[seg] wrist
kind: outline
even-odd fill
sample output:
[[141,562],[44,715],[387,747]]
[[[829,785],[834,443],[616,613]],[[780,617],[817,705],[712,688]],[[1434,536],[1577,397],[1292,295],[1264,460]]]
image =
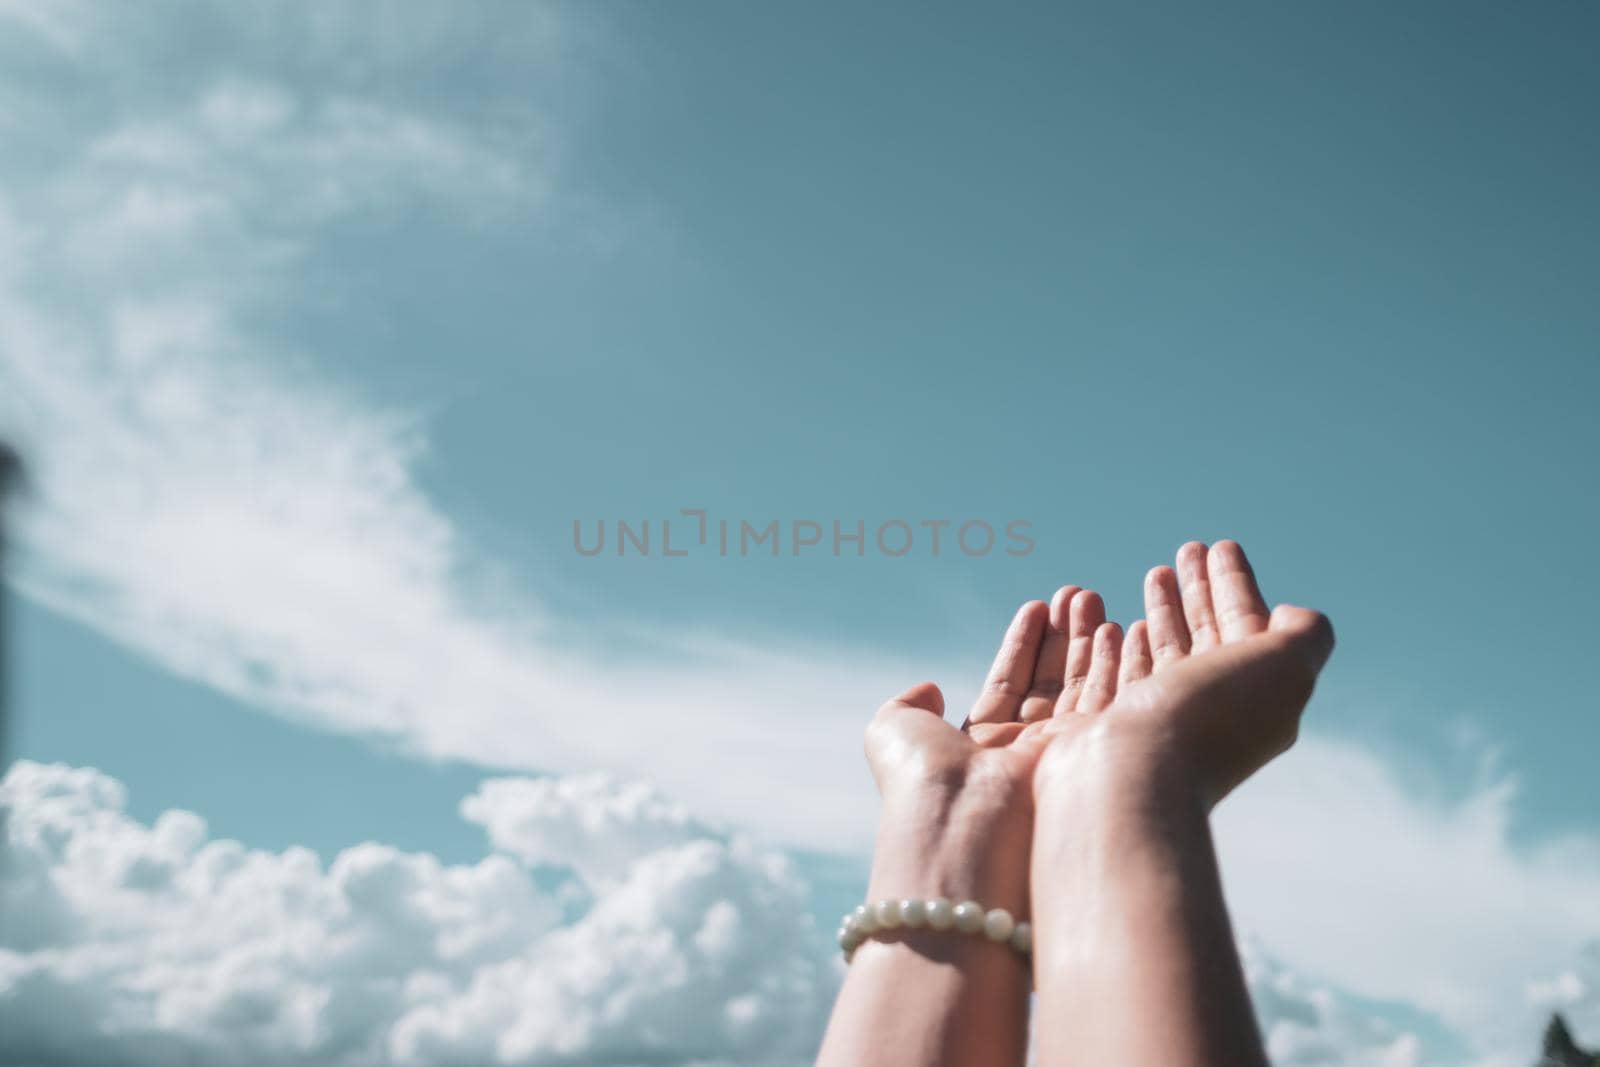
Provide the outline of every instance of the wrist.
[[972,899],[987,908],[1004,908],[1020,919],[1026,915],[1029,847],[1032,835],[1031,799],[1026,789],[1011,788],[1006,795],[962,789],[953,797],[924,789],[886,798],[869,880],[868,899],[873,901],[911,897],[945,898],[955,903]]
[[1120,819],[1137,817],[1142,813],[1169,813],[1176,808],[1197,808],[1207,814],[1211,806],[1210,789],[1190,750],[1165,724],[1099,717],[1082,728],[1061,732],[1046,748],[1032,783],[1036,810],[1092,817],[1103,815]]
[[1192,877],[1196,857],[1210,855],[1209,807],[1200,774],[1182,749],[1154,737],[1094,728],[1056,743],[1044,754],[1035,783],[1038,828],[1032,856],[1031,874],[1039,903],[1037,920],[1061,933],[1081,917],[1100,924],[1111,911],[1160,906],[1183,897],[1185,883]]

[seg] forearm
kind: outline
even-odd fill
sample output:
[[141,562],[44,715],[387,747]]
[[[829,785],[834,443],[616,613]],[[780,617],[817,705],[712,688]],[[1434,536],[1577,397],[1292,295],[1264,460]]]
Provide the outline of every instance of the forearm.
[[1085,747],[1076,764],[1043,783],[1034,845],[1033,880],[1041,1063],[1053,1067],[1069,1064],[1161,1064],[1168,1067],[1266,1067],[1228,920],[1205,805],[1180,768],[1131,769]]
[[1021,1065],[1026,1051],[1027,995],[1027,962],[1007,947],[975,937],[922,930],[904,932],[887,941],[869,940],[858,949],[833,1014],[818,1062],[819,1067],[918,1067],[938,1065]]
[[[901,928],[869,937],[856,951],[830,1021],[817,1067],[980,1067],[1020,1066],[1025,1059],[1029,981],[1028,960],[1006,945],[952,931]],[[954,813],[928,819],[936,801],[886,807],[868,892],[868,900],[914,897],[977,901],[986,908],[1003,907],[1022,919],[1026,906],[1026,855],[996,858],[995,850],[1017,847],[1013,837],[1026,842],[1029,826],[1013,824],[991,833],[988,823]]]

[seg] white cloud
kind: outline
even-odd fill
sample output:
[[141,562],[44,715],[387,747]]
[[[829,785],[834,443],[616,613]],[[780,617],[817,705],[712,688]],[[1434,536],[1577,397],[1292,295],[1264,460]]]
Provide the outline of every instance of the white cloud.
[[[146,827],[125,815],[123,786],[95,770],[22,762],[0,784],[8,837],[0,886],[0,1057],[46,1062],[142,1064],[172,1062],[318,1064],[801,1063],[813,1054],[839,973],[829,938],[806,917],[805,887],[788,858],[717,831],[647,786],[590,775],[567,779],[491,779],[461,803],[464,814],[485,826],[496,852],[471,865],[453,866],[371,842],[345,850],[326,868],[306,849],[269,853],[210,838],[202,818],[171,810]],[[1420,1037],[1327,982],[1312,981],[1248,938],[1242,945],[1248,980],[1277,1067],[1429,1067]],[[1571,1007],[1593,994],[1593,972],[1531,991],[1543,1006]],[[1481,1063],[1521,1062],[1538,1030],[1531,1027],[1502,1058],[1482,1056]],[[553,883],[530,872],[563,868],[575,882]]]
[[[661,670],[554,649],[538,604],[476,596],[464,534],[419,491],[412,472],[426,442],[414,420],[342,394],[261,328],[308,296],[292,280],[319,255],[330,222],[385,225],[433,208],[462,224],[542,217],[556,179],[539,94],[462,102],[441,89],[446,47],[493,67],[485,81],[538,89],[525,67],[560,66],[564,30],[541,8],[494,20],[473,8],[440,21],[410,5],[381,5],[395,21],[378,23],[312,6],[245,5],[227,19],[208,6],[178,5],[167,16],[219,44],[213,62],[153,72],[149,26],[95,10],[52,8],[49,35],[62,49],[56,76],[79,91],[24,116],[47,151],[26,165],[0,162],[0,427],[23,444],[39,493],[22,516],[23,586],[34,597],[113,635],[165,666],[247,700],[330,728],[393,738],[417,753],[510,768],[573,770],[599,766],[650,775],[719,817],[749,811],[752,796],[768,796],[777,830],[820,843],[866,839],[858,811],[872,796],[859,762],[835,757],[856,750],[858,724],[901,678],[834,654],[820,672],[815,658],[672,638],[675,666]],[[825,783],[772,775],[766,754],[781,748],[824,771]],[[726,773],[703,775],[699,737],[715,736]],[[27,97],[21,74],[0,76],[11,97]],[[111,102],[96,88],[107,79],[122,89]]]
[[1311,982],[1267,953],[1251,938],[1240,944],[1247,980],[1270,1060],[1277,1067],[1425,1067],[1423,1044],[1416,1034],[1400,1028],[1330,986]]
[[[810,1059],[836,979],[828,939],[805,916],[803,886],[785,858],[693,823],[666,830],[587,888],[587,906],[575,921],[561,921],[568,893],[543,887],[523,866],[499,853],[462,867],[370,842],[343,851],[326,869],[305,849],[271,853],[208,837],[203,819],[171,810],[147,827],[126,816],[122,785],[93,770],[22,762],[0,784],[8,844],[0,881],[0,1055],[6,1062],[280,1064],[535,1064],[592,1062],[800,1063]],[[502,804],[526,810],[529,796],[577,796],[614,813],[639,809],[636,787],[590,779],[576,783],[499,780],[464,802],[490,825],[504,824]],[[589,840],[580,819],[567,825],[561,843],[578,855],[609,840]]]
[[572,865],[589,884],[605,885],[629,870],[635,858],[684,837],[707,834],[708,830],[681,805],[668,799],[644,782],[623,783],[603,773],[559,778],[502,778],[485,781],[474,795],[462,801],[461,816],[485,827],[493,846],[530,864],[561,863]]
[[[0,355],[13,387],[0,402],[21,429],[40,494],[23,518],[25,591],[145,652],[159,664],[249,701],[341,730],[396,738],[417,753],[502,767],[571,770],[605,767],[650,776],[719,818],[749,813],[758,796],[770,827],[791,837],[842,847],[867,840],[871,787],[858,759],[860,723],[904,679],[838,655],[770,654],[734,644],[681,642],[670,667],[608,661],[546,643],[544,614],[535,603],[485,605],[468,594],[462,535],[415,487],[411,465],[423,442],[407,421],[301,387],[232,354],[249,348],[207,304],[121,301],[103,317],[103,346],[65,319],[43,319],[0,295]],[[704,774],[705,739],[715,738],[720,773]]]
[[1424,800],[1405,788],[1399,771],[1362,748],[1313,738],[1260,775],[1218,811],[1218,837],[1231,900],[1239,919],[1290,965],[1365,996],[1402,1001],[1434,1014],[1456,1030],[1482,1057],[1522,1060],[1544,1017],[1525,1001],[1527,982],[1563,966],[1600,927],[1600,841],[1590,834],[1519,848],[1508,834],[1516,791],[1508,779],[1491,779],[1454,802]]

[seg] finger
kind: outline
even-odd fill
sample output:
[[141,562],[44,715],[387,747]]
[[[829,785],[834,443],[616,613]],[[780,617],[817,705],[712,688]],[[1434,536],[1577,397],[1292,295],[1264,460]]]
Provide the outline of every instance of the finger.
[[1209,576],[1207,569],[1207,548],[1202,542],[1193,541],[1181,546],[1177,556],[1177,573],[1182,596],[1183,610],[1191,638],[1190,653],[1199,653],[1220,643],[1220,636],[1215,617]]
[[1129,626],[1122,648],[1118,684],[1118,691],[1147,677],[1153,669],[1153,664],[1147,624],[1145,620],[1138,620]]
[[865,731],[864,746],[870,770],[881,785],[883,769],[910,752],[924,747],[935,739],[941,731],[955,732],[944,720],[945,701],[940,688],[932,683],[921,683],[887,702],[880,707]]
[[1145,611],[1154,670],[1158,670],[1187,656],[1191,645],[1189,630],[1183,615],[1181,597],[1176,573],[1171,567],[1159,566],[1151,570],[1146,577],[1144,589]]
[[1048,609],[1042,601],[1029,601],[1021,606],[1007,630],[980,695],[969,718],[970,723],[1011,721],[1016,719],[1022,702],[1030,687],[1043,633],[1047,623]]
[[1281,604],[1271,612],[1269,627],[1271,631],[1288,635],[1302,652],[1313,672],[1320,671],[1333,651],[1335,643],[1335,636],[1330,620],[1320,612],[1287,604]]
[[1027,723],[1049,718],[1061,691],[1068,643],[1068,610],[1071,600],[1080,590],[1075,586],[1066,586],[1057,591],[1050,603],[1049,618],[1035,666],[1031,687],[1020,708],[1018,717],[1021,722]]
[[1068,644],[1063,676],[1063,687],[1055,705],[1054,714],[1059,715],[1071,712],[1075,706],[1092,661],[1094,632],[1105,621],[1104,604],[1099,594],[1091,590],[1083,590],[1073,598],[1069,609]]
[[931,682],[924,682],[912,687],[887,703],[884,708],[899,706],[926,711],[942,719],[945,708],[944,696],[939,686]]
[[1234,540],[1222,540],[1211,546],[1207,558],[1207,569],[1217,624],[1223,641],[1231,641],[1261,632],[1267,628],[1270,615],[1244,551]]
[[1116,622],[1106,622],[1097,628],[1093,640],[1092,661],[1076,707],[1079,713],[1102,711],[1111,704],[1116,695],[1120,656],[1123,643],[1123,630]]

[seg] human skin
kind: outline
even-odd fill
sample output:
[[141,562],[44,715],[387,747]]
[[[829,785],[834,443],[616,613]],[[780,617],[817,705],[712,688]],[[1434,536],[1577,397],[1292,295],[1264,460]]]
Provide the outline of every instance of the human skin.
[[1145,579],[1146,620],[1131,627],[1117,664],[1091,665],[1090,671],[1118,677],[1118,694],[1105,713],[1055,717],[1033,778],[1036,815],[1031,868],[1040,1064],[1158,1064],[1169,1067],[1266,1067],[1230,927],[1209,829],[1209,812],[1227,793],[1292,744],[1317,674],[1333,648],[1333,634],[1325,616],[1287,605],[1268,612],[1242,549],[1225,540],[1211,547],[1191,542],[1178,551],[1177,568],[1157,567]]
[[[1028,915],[1031,898],[1041,1064],[1265,1065],[1220,888],[1207,820],[1212,805],[1291,743],[1317,673],[1332,648],[1332,632],[1322,615],[1287,605],[1269,614],[1242,551],[1232,542],[1184,545],[1174,569],[1158,567],[1146,577],[1146,619],[1132,624],[1125,639],[1094,592],[1064,587],[1049,605],[1026,603],[1013,621],[978,703],[960,730],[943,720],[943,696],[931,683],[916,687],[881,708],[868,731],[867,754],[884,801],[868,899],[945,896]],[[972,937],[904,929],[875,935],[858,947],[825,1037],[818,1065],[1021,1064],[1026,1053],[1028,973],[1008,947]]]
[[[1111,648],[1120,642],[1120,629],[1104,622],[1103,601],[1091,591],[1066,586],[1047,604],[1035,601],[1022,606],[1009,628],[976,705],[961,728],[945,720],[943,695],[932,683],[917,686],[881,707],[867,731],[866,752],[883,800],[867,900],[915,897],[978,901],[984,908],[1004,908],[1019,920],[1028,917],[1028,860],[1032,835],[1033,773],[1053,716],[1108,701],[1116,679],[1090,675],[1095,642]],[[819,1054],[818,1067],[864,1067],[893,1064],[1008,1066],[1026,1059],[1029,961],[1008,946],[977,937],[902,928],[869,938],[856,949]]]

